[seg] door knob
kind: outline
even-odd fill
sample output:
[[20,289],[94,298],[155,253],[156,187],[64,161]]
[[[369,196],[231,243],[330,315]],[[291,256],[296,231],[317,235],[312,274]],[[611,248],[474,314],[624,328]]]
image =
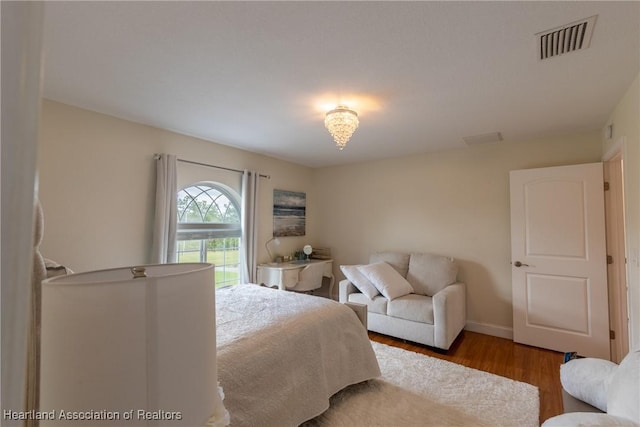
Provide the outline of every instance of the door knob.
[[530,265],[519,262],[521,261],[516,261],[515,263],[514,261],[514,265],[515,267],[519,267],[523,266],[527,267]]

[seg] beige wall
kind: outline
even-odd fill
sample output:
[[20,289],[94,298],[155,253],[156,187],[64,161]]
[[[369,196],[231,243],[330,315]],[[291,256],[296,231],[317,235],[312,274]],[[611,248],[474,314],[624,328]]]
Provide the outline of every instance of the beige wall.
[[[177,154],[181,158],[241,169],[247,168],[271,175],[271,180],[261,179],[260,261],[267,260],[264,243],[272,233],[272,190],[276,188],[307,192],[307,237],[282,239],[284,253],[306,244],[332,247],[336,279],[342,278],[338,265],[365,262],[370,251],[385,250],[422,251],[450,255],[461,261],[461,279],[468,284],[470,329],[501,336],[510,336],[512,326],[508,171],[518,169],[600,161],[602,147],[600,132],[543,140],[496,143],[438,153],[314,170],[271,158],[99,114],[50,101],[44,101],[40,149],[40,196],[45,212],[45,236],[42,249],[46,256],[80,271],[148,262],[153,212],[154,176],[153,153],[165,152]],[[179,164],[179,174],[184,181],[216,180],[238,189],[239,174]]]
[[625,215],[628,281],[630,293],[630,348],[637,348],[640,344],[640,73],[620,101],[610,117],[608,123],[613,125],[613,138],[603,140],[603,156],[619,145],[624,154]]
[[600,132],[544,140],[494,143],[439,153],[322,169],[315,172],[316,192],[322,224],[322,232],[319,244],[332,246],[334,257],[342,264],[365,263],[371,251],[396,250],[437,253],[454,257],[461,263],[460,279],[467,283],[469,329],[501,336],[511,336],[512,318],[511,295],[509,179],[510,170],[600,161],[601,151]]
[[[45,230],[42,251],[44,256],[64,264],[77,271],[83,271],[149,262],[155,186],[155,167],[153,155],[162,152],[176,154],[180,158],[238,169],[253,169],[272,177],[260,180],[260,208],[263,213],[259,226],[260,240],[260,261],[267,259],[264,243],[272,234],[272,196],[274,188],[307,192],[307,237],[283,239],[283,250],[291,251],[313,241],[316,227],[313,211],[316,204],[312,193],[312,170],[305,167],[186,136],[45,100],[43,106],[40,139],[39,166],[40,197],[45,215]],[[190,181],[213,180],[227,183],[230,187],[239,189],[241,174],[179,163],[178,172],[180,184],[186,184]]]

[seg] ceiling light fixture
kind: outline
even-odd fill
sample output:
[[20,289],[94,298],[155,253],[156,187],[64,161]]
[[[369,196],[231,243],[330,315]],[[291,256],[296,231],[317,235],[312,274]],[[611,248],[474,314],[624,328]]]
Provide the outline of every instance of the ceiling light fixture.
[[339,105],[334,109],[326,113],[325,126],[334,139],[339,150],[343,150],[350,138],[357,128],[359,124],[358,116],[356,112],[343,105]]

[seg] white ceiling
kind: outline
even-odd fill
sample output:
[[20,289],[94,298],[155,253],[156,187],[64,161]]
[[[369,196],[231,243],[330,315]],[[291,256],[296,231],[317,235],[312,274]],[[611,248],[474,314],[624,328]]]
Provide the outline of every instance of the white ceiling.
[[[463,137],[500,131],[506,142],[603,128],[611,111],[640,70],[640,2],[364,2],[235,2],[45,2],[45,98],[314,167],[334,165],[464,147]],[[590,48],[543,61],[537,60],[536,33],[598,14]],[[324,113],[342,101],[358,111],[361,124],[344,151],[338,151],[323,124]]]

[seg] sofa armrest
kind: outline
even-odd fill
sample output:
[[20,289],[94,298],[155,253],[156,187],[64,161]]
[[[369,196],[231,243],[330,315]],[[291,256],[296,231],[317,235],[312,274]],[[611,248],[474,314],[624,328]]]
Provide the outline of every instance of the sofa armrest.
[[344,279],[339,282],[339,302],[344,303],[348,302],[348,298],[349,294],[355,293],[360,291],[348,280]]
[[614,426],[621,427],[626,426],[633,427],[637,427],[637,424],[632,420],[603,413],[583,412],[574,412],[572,413],[567,413],[555,416],[546,420],[542,425],[542,427],[570,427],[574,426],[579,427],[591,427]]
[[460,282],[456,282],[444,288],[433,296],[434,324],[434,341],[437,348],[448,349],[459,333],[466,325],[466,305],[465,284]]
[[[577,399],[599,409],[602,413],[607,411],[608,389],[614,374],[620,366],[608,360],[596,358],[577,358],[560,365],[560,380],[563,390]],[[586,412],[581,409],[578,411],[573,410],[568,411],[565,405],[565,412]]]

